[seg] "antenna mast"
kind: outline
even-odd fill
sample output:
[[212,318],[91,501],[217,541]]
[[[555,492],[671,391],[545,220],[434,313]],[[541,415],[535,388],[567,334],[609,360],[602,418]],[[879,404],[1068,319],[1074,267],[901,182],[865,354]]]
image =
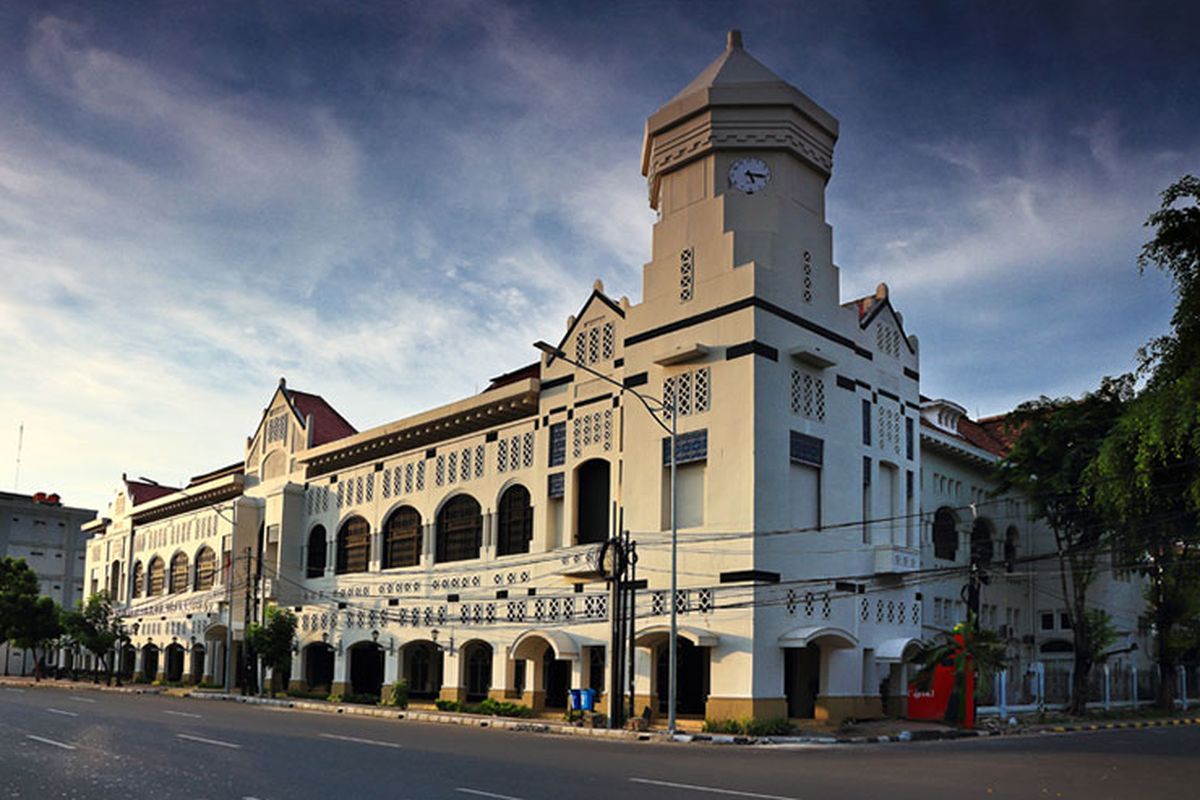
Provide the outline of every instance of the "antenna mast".
[[14,481],[14,491],[19,491],[19,483],[21,458],[23,443],[23,422],[21,422],[19,426],[16,460],[16,467]]

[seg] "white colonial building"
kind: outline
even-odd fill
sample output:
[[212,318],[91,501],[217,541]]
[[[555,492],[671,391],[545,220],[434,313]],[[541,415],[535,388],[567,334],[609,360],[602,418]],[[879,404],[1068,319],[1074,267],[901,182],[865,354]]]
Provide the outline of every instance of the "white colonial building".
[[[268,603],[294,608],[300,621],[291,678],[321,692],[363,694],[404,678],[414,698],[509,698],[539,708],[564,707],[568,687],[607,688],[611,657],[608,589],[596,573],[599,548],[620,526],[636,541],[639,552],[635,680],[638,709],[665,710],[669,608],[680,612],[679,712],[714,718],[864,718],[899,709],[907,658],[917,642],[961,618],[968,549],[986,535],[995,562],[1046,547],[1019,499],[991,499],[987,474],[1003,443],[952,404],[920,396],[920,349],[882,285],[870,296],[842,303],[824,202],[839,125],[830,114],[746,53],[734,32],[720,57],[648,119],[641,162],[657,221],[639,303],[609,298],[599,284],[555,339],[568,358],[550,356],[495,379],[483,393],[359,432],[321,398],[279,383],[238,463],[173,488],[126,480],[91,532],[87,574],[115,591],[134,633],[123,668],[166,679],[231,681],[245,619]],[[1020,567],[985,587],[986,622],[1004,628],[1026,664],[1058,629],[1041,629],[1041,615],[1059,610],[1057,579]],[[678,425],[679,594],[670,597],[669,445],[663,429],[632,392],[666,400]],[[1121,624],[1136,629],[1136,590],[1123,597]]]

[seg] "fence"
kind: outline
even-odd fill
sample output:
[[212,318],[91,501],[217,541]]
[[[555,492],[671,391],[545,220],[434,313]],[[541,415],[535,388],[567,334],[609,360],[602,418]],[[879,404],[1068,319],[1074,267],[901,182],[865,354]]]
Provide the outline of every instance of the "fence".
[[[1006,716],[1010,713],[1060,709],[1069,704],[1072,686],[1073,664],[1068,661],[1033,662],[1026,667],[1014,666],[998,674],[977,696],[977,714]],[[1156,667],[1142,670],[1126,665],[1104,665],[1095,665],[1089,675],[1086,706],[1096,709],[1129,708],[1154,704],[1159,686],[1159,674]],[[1179,666],[1174,677],[1176,688],[1176,706],[1185,709],[1200,705],[1200,665]]]

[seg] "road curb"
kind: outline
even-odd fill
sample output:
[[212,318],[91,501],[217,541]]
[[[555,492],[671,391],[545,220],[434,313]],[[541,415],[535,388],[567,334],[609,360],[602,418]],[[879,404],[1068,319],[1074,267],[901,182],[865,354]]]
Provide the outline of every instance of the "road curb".
[[10,688],[53,689],[67,689],[77,691],[93,691],[126,694],[162,694],[166,692],[166,687],[138,686],[109,686],[79,683],[65,683],[53,680],[45,680],[34,683],[19,681],[0,679],[0,687]]
[[664,733],[629,731],[579,727],[540,720],[520,719],[431,711],[427,711],[316,702],[312,701],[249,697],[221,693],[195,692],[184,696],[195,699],[232,702],[351,716],[365,716],[386,719],[406,720],[534,733],[555,734],[636,741],[667,741],[671,738]]
[[1159,727],[1172,727],[1200,725],[1200,718],[1172,718],[1163,719],[1069,725],[1054,726],[1048,729],[1041,729],[1041,733],[1064,733],[1124,729],[1135,729]]

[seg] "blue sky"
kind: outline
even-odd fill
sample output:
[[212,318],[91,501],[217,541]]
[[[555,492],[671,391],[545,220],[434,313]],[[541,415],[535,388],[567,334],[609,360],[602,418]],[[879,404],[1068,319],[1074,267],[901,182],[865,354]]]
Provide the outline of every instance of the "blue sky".
[[1134,262],[1159,190],[1200,163],[1200,58],[1193,44],[1200,16],[1189,3],[657,3],[7,3],[0,7],[0,462],[0,487],[11,488],[18,424],[26,424],[20,489],[58,491],[69,504],[100,506],[123,472],[170,482],[237,460],[277,380],[324,395],[361,429],[476,392],[493,375],[534,360],[533,339],[556,337],[599,277],[611,295],[637,299],[653,221],[638,163],[644,119],[721,52],[727,28],[741,28],[750,53],[819,102],[842,122],[827,206],[846,299],[866,293],[883,280],[922,346],[923,391],[988,415],[1040,394],[1077,394],[1132,366],[1136,347],[1165,328],[1173,299],[1162,275],[1138,274]]

